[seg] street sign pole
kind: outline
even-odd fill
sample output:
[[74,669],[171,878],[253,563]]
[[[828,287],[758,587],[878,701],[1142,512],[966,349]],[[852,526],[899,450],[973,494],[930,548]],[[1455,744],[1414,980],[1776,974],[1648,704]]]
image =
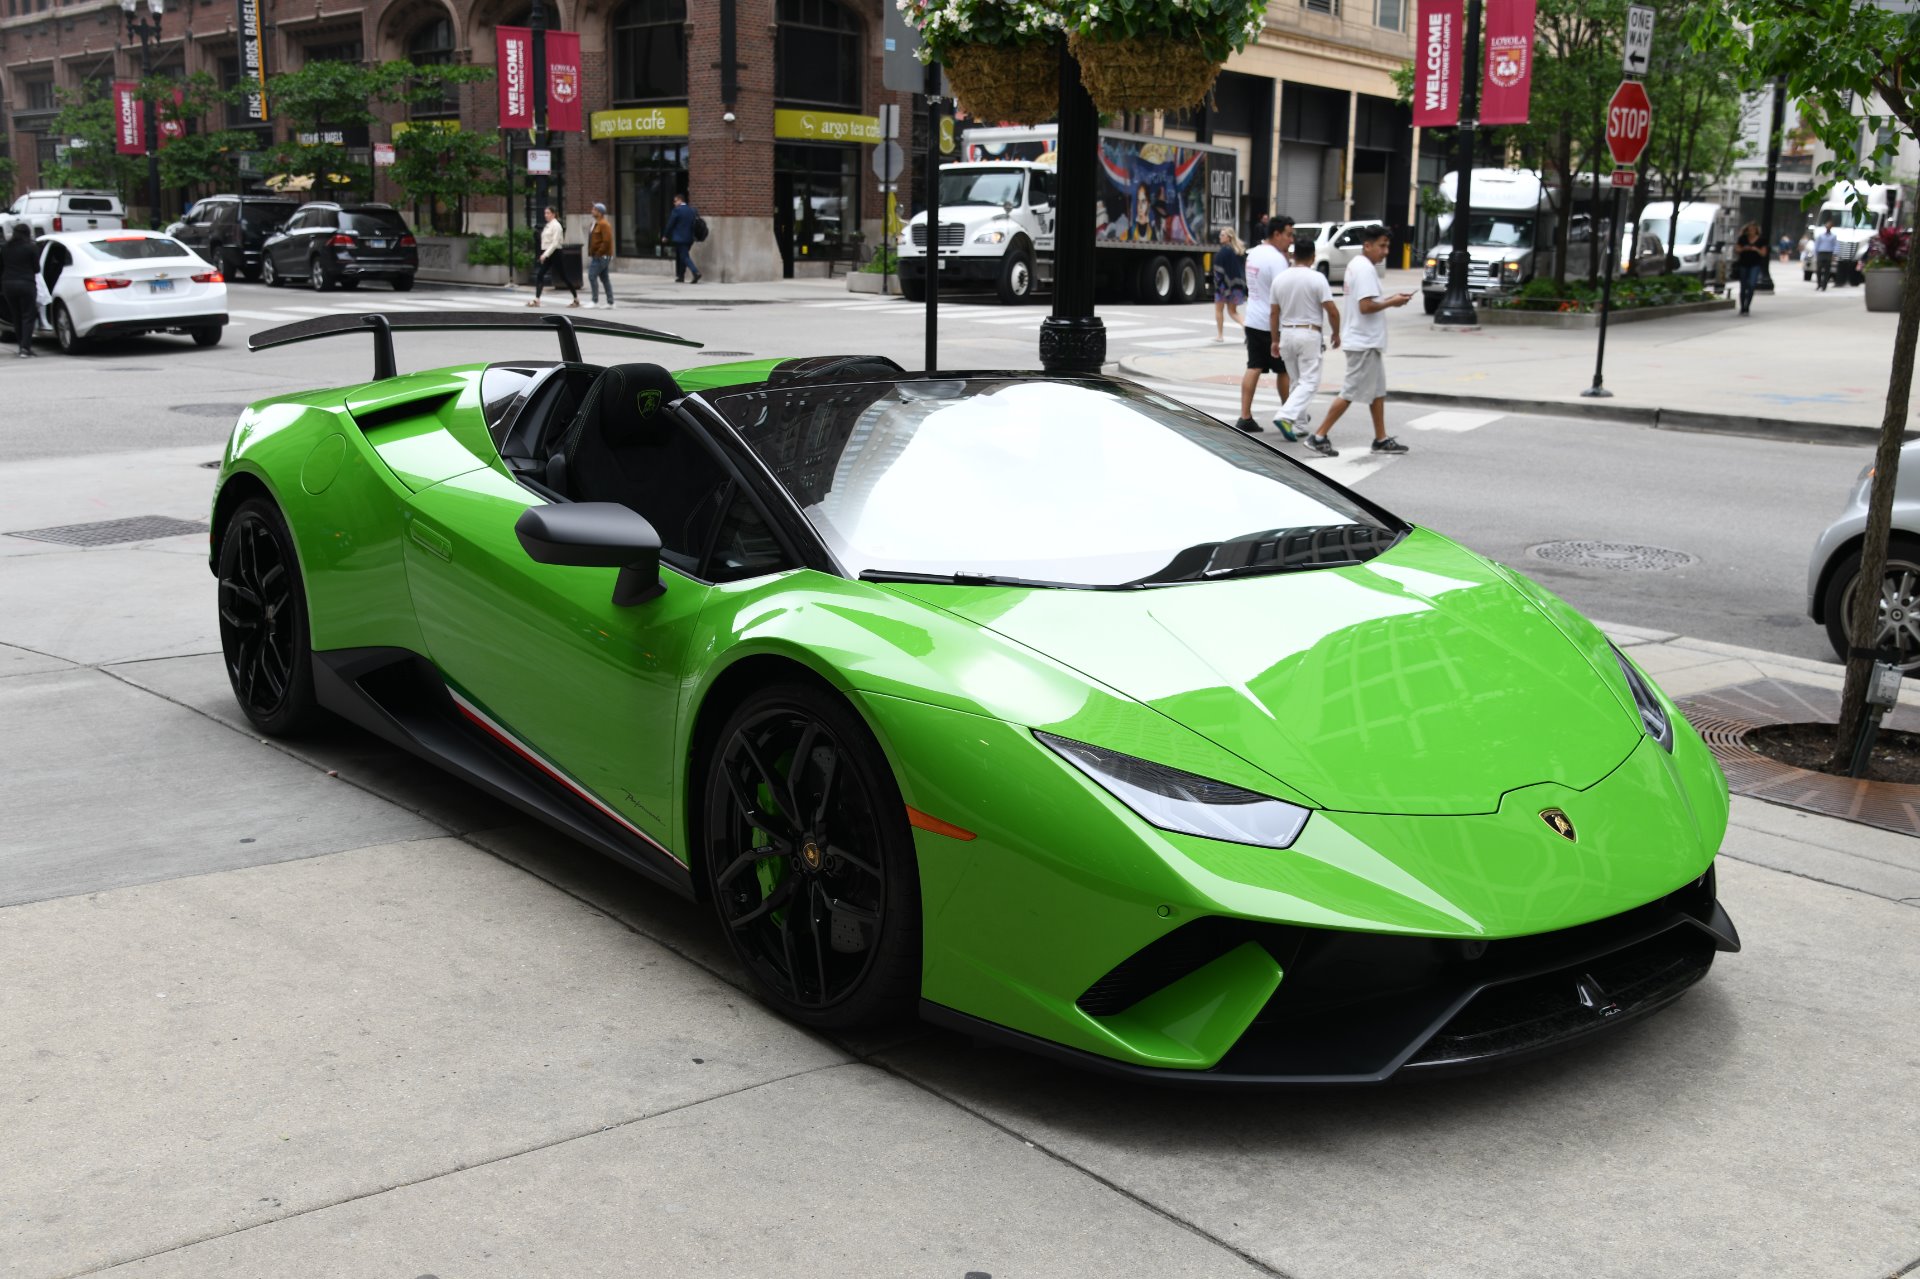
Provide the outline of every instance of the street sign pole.
[[[1651,105],[1643,86],[1638,80],[1624,79],[1610,98],[1606,111],[1605,141],[1617,168],[1613,180],[1612,215],[1602,240],[1607,257],[1600,311],[1595,370],[1592,385],[1580,393],[1583,397],[1606,398],[1613,394],[1603,384],[1605,346],[1611,307],[1611,292],[1621,215],[1621,191],[1632,186],[1636,177],[1634,168],[1651,137]],[[1622,61],[1630,67],[1635,61],[1635,24],[1630,20],[1627,49]],[[1644,39],[1639,52],[1642,65],[1646,59],[1646,47],[1651,38],[1651,16],[1641,29]]]
[[926,189],[926,283],[924,293],[925,317],[924,321],[925,343],[924,366],[929,373],[938,369],[938,342],[937,317],[940,255],[939,212],[939,108],[940,68],[936,62],[925,67],[926,147],[924,162]]
[[1580,393],[1584,398],[1609,398],[1614,394],[1603,386],[1604,355],[1611,300],[1611,290],[1615,269],[1616,248],[1621,210],[1622,187],[1614,186],[1611,217],[1606,229],[1606,262],[1603,283],[1595,370],[1592,385]]

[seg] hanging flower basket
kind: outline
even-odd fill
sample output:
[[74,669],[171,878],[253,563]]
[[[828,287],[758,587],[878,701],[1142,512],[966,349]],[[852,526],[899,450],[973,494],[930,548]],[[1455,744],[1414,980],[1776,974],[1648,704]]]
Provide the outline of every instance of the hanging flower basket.
[[1099,111],[1106,113],[1183,110],[1202,103],[1223,65],[1197,46],[1157,37],[1126,38],[1107,40],[1088,37],[1076,32],[1069,35],[1069,47],[1080,67],[1082,80]]
[[942,60],[959,106],[971,119],[987,123],[1039,124],[1052,119],[1058,111],[1059,59],[1056,47],[1049,42],[1010,45],[954,44],[943,51]]

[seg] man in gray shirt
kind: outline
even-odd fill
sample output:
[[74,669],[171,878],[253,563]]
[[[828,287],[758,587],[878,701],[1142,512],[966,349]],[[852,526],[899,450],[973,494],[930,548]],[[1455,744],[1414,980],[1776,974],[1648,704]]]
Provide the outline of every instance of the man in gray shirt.
[[1817,291],[1826,291],[1830,281],[1834,257],[1838,244],[1833,222],[1829,220],[1824,223],[1820,232],[1813,243],[1816,257]]
[[1314,266],[1315,244],[1307,239],[1294,241],[1291,265],[1274,280],[1271,295],[1272,350],[1292,373],[1291,391],[1273,423],[1288,441],[1297,439],[1296,427],[1307,426],[1307,410],[1320,381],[1324,335],[1334,348],[1340,347],[1340,314],[1331,297],[1331,286]]

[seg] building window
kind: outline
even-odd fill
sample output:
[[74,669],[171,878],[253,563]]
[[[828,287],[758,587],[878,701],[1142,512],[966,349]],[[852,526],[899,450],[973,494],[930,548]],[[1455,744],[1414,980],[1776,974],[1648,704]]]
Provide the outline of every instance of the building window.
[[325,44],[307,45],[304,52],[305,61],[310,63],[324,61],[358,63],[362,61],[364,56],[362,43],[356,39]]
[[613,61],[613,102],[624,103],[687,97],[687,60],[685,38],[686,10],[684,0],[629,0],[613,16],[611,24],[611,49]]
[[31,112],[36,111],[52,111],[58,108],[53,84],[51,80],[30,81],[26,85],[26,110]]
[[1376,0],[1376,21],[1378,26],[1384,29],[1395,31],[1405,31],[1405,0]]
[[859,230],[859,176],[862,151],[858,146],[776,143],[774,165],[777,234],[787,234],[789,241],[782,256],[792,260],[831,260],[853,256],[854,244],[851,237]]
[[861,104],[859,66],[862,54],[861,25],[856,15],[834,0],[779,0],[775,85],[776,98],[789,101],[858,108]]
[[[444,16],[429,21],[417,29],[407,42],[406,58],[416,66],[439,66],[452,64],[455,45],[451,21]],[[411,114],[413,118],[441,118],[459,115],[458,88],[450,86],[438,99],[431,99],[413,104]]]
[[1339,16],[1341,9],[1341,0],[1301,0],[1301,6],[1308,11],[1318,13]]
[[617,254],[626,257],[671,257],[671,249],[662,240],[674,193],[687,194],[687,146],[680,143],[658,144],[622,141],[615,144],[615,184],[614,215]]

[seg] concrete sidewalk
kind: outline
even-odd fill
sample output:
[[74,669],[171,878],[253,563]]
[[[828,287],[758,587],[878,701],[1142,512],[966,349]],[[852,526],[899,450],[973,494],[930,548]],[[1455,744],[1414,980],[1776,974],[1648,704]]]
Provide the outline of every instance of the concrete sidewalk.
[[[289,745],[262,741],[238,715],[220,661],[203,534],[86,551],[0,536],[0,804],[0,1077],[0,1275],[305,1276],[1096,1276],[1736,1277],[1870,1279],[1920,1267],[1920,1100],[1912,1033],[1920,975],[1920,841],[1739,799],[1721,863],[1722,895],[1746,942],[1675,1008],[1584,1050],[1482,1076],[1383,1090],[1247,1097],[1177,1095],[1118,1084],[926,1028],[828,1040],[771,1016],[748,996],[709,915],[352,729]],[[0,531],[139,515],[203,516],[211,477],[197,448],[0,465]],[[1837,667],[1617,626],[1611,630],[1677,696],[1762,678],[1837,681]]]
[[[1490,326],[1471,331],[1439,331],[1421,309],[1418,271],[1388,271],[1386,288],[1415,294],[1413,302],[1390,313],[1388,380],[1391,397],[1418,402],[1599,415],[1694,429],[1746,430],[1832,439],[1830,427],[1877,431],[1884,406],[1897,315],[1866,312],[1860,287],[1819,292],[1800,280],[1799,267],[1775,265],[1776,293],[1759,295],[1749,318],[1728,310],[1609,327],[1604,382],[1613,398],[1591,400],[1580,395],[1593,381],[1598,332]],[[1121,364],[1123,374],[1236,386],[1245,363],[1243,349],[1233,344],[1132,357]],[[1345,360],[1335,351],[1324,363],[1321,403],[1337,394]]]

